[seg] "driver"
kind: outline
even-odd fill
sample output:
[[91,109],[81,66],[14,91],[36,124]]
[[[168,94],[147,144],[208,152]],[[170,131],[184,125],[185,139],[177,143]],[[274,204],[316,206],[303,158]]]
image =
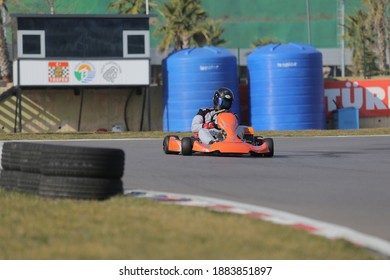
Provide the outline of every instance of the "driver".
[[210,108],[201,108],[192,120],[192,124],[191,131],[197,134],[201,142],[207,144],[211,144],[216,142],[222,140],[222,130],[218,129],[217,122],[217,112],[224,110],[229,110],[231,107],[234,100],[234,96],[233,92],[229,89],[225,87],[221,87],[215,91],[213,99],[214,107]]

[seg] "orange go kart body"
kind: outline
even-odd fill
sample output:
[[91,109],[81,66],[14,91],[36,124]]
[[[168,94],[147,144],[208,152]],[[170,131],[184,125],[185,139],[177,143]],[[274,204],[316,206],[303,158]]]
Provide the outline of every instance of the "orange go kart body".
[[256,156],[272,157],[274,153],[273,148],[273,139],[269,138],[265,138],[258,136],[254,136],[254,129],[251,127],[245,127],[244,135],[242,140],[236,133],[236,130],[238,126],[238,122],[236,116],[232,113],[228,111],[223,111],[217,115],[218,128],[221,129],[221,133],[223,136],[222,140],[211,144],[207,144],[203,143],[198,139],[194,137],[184,137],[180,139],[176,136],[172,135],[166,136],[163,143],[163,149],[166,154],[175,154],[190,155],[197,152],[202,153],[229,154],[248,154]]

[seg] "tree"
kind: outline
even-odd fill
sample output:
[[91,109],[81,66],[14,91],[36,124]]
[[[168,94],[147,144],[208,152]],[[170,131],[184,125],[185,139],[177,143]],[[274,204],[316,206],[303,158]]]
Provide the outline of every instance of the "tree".
[[166,53],[173,44],[174,50],[179,50],[191,47],[192,46],[202,46],[206,44],[220,45],[226,42],[219,37],[223,34],[223,29],[220,23],[209,21],[207,13],[201,6],[201,0],[170,0],[163,4],[159,11],[163,18],[156,30],[155,34],[163,36],[159,44],[160,50]]
[[368,16],[366,12],[360,9],[355,15],[349,16],[346,17],[345,32],[345,38],[347,42],[347,46],[352,49],[352,57],[353,65],[352,70],[354,75],[360,75],[365,74],[370,72],[373,73],[377,68],[375,62],[376,57],[372,49],[374,42],[367,27],[366,21]]
[[[115,10],[120,14],[145,14],[146,12],[146,0],[117,0],[113,2],[112,2],[108,5],[109,10]],[[149,10],[151,10],[157,5],[151,1],[149,1]]]
[[383,71],[387,69],[386,56],[386,51],[388,47],[389,26],[389,22],[387,14],[388,6],[388,0],[363,0],[363,2],[367,7],[368,12],[367,13],[366,23],[367,29],[372,35],[375,39],[375,44],[377,52],[378,64],[379,70]]
[[7,22],[9,17],[6,2],[6,0],[0,0],[0,10],[1,14],[0,31],[0,75],[3,81],[8,82],[10,81],[11,73],[11,68],[9,60],[9,56],[6,38],[5,30],[5,26]]
[[389,46],[388,42],[390,25],[388,16],[389,6],[389,0],[362,0],[363,5],[363,9],[359,10],[353,15],[346,17],[347,21],[345,26],[346,30],[345,38],[347,41],[347,45],[353,50],[353,72],[355,75],[360,74],[363,72],[370,72],[370,74],[377,74],[384,73],[388,69],[387,60],[387,50]]
[[194,43],[195,46],[200,47],[208,45],[209,46],[220,46],[225,44],[226,40],[222,38],[221,37],[224,31],[224,29],[221,23],[220,22],[209,19],[207,19],[204,23],[200,24],[199,28],[199,32],[197,32],[193,35]]
[[169,48],[173,41],[174,49],[178,50],[189,47],[191,38],[195,33],[199,33],[198,25],[206,19],[206,11],[200,6],[199,1],[170,0],[166,3],[162,3],[162,7],[159,11],[165,20],[156,31],[157,34],[162,34],[163,38],[159,45],[160,49],[165,52],[169,49]]

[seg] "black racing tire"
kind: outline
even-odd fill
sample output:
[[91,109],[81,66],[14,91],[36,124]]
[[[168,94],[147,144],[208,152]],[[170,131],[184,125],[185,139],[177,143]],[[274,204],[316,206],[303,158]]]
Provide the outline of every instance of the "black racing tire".
[[163,145],[163,150],[165,154],[178,154],[178,152],[172,151],[170,151],[168,147],[169,147],[169,141],[170,137],[175,137],[173,138],[179,139],[179,137],[175,135],[169,135],[165,137],[164,136]]
[[123,194],[123,184],[121,179],[88,178],[84,177],[49,176],[42,176],[39,188],[39,194],[44,197],[66,199],[102,200],[104,200],[116,195]]
[[6,170],[12,170],[39,173],[40,171],[41,148],[43,144],[24,142],[7,142],[3,144],[1,163],[2,167]]
[[39,187],[40,183],[41,174],[37,173],[19,172],[18,173],[20,174],[14,174],[18,176],[17,179],[17,183],[15,187],[14,186],[13,191],[24,193],[33,194],[38,194]]
[[30,173],[12,170],[2,170],[0,178],[0,187],[1,187],[9,191],[13,191],[17,192],[33,194],[38,194],[39,185],[40,183],[40,179],[41,175],[37,173]]
[[43,144],[33,143],[23,143],[23,144],[20,148],[20,167],[21,171],[33,173],[40,173],[41,152],[42,150]]
[[274,155],[274,142],[272,138],[263,138],[264,142],[266,142],[268,146],[269,152],[264,154],[264,157],[273,157]]
[[165,154],[169,154],[170,152],[168,147],[169,143],[169,140],[170,136],[165,136],[163,140],[163,150]]
[[12,170],[19,171],[21,170],[20,155],[20,147],[21,147],[23,143],[21,142],[6,142],[3,144],[2,151],[1,164],[4,170]]
[[56,176],[86,177],[97,178],[119,179],[123,176],[124,170],[124,164],[125,156],[123,151],[119,149],[98,148],[53,145],[44,145],[42,148],[41,165],[40,167],[41,173],[45,175]]
[[192,139],[189,137],[183,137],[181,141],[181,149],[182,155],[192,155],[193,143]]
[[0,176],[0,187],[8,191],[11,191],[18,187],[18,181],[19,175],[21,172],[20,171],[10,170],[2,170]]

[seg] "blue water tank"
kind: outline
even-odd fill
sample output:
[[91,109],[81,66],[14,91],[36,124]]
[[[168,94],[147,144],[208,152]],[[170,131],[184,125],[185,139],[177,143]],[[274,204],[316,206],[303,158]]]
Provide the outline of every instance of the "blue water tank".
[[203,47],[201,48],[191,48],[173,52],[162,62],[163,72],[163,100],[164,104],[163,119],[163,129],[165,132],[169,131],[182,132],[191,131],[191,123],[193,118],[201,108],[208,108],[213,106],[213,96],[216,90],[220,87],[226,87],[231,89],[236,97],[231,110],[239,115],[239,99],[237,69],[237,59],[230,51],[224,48],[210,47]]
[[326,125],[326,121],[322,64],[322,54],[310,45],[305,45],[293,43],[286,44],[271,44],[257,48],[248,56],[247,61],[249,76],[249,85],[250,89],[249,100],[250,121],[255,130],[294,130],[317,129],[324,129]]

